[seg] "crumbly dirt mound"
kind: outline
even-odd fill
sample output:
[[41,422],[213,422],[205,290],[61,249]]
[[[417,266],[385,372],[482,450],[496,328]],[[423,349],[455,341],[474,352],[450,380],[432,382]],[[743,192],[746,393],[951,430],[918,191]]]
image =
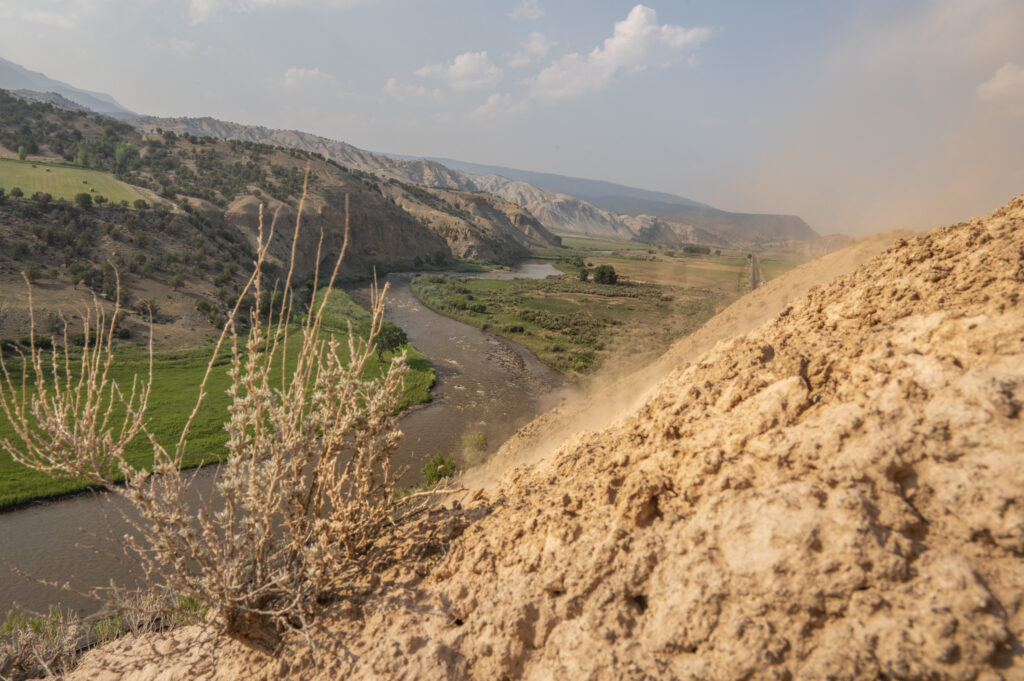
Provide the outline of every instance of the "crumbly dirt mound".
[[[345,678],[556,679],[1019,679],[1024,677],[1024,486],[1022,405],[1024,391],[1024,200],[1022,196],[987,218],[898,243],[867,266],[811,293],[747,336],[721,342],[700,360],[669,375],[640,410],[603,432],[580,434],[539,465],[511,470],[497,487],[419,521],[434,541],[411,542],[407,562],[383,574],[377,594],[332,605],[316,626],[319,672],[301,639],[274,661],[233,644],[200,643],[189,629],[142,641],[122,641],[91,654],[75,678],[142,678]],[[169,656],[142,663],[142,651]]]

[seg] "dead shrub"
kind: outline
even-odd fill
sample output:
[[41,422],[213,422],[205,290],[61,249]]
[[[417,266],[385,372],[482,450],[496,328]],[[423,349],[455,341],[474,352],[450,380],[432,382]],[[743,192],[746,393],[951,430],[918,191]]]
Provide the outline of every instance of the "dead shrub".
[[[345,344],[322,330],[322,316],[348,243],[348,199],[344,243],[326,285],[327,296],[302,314],[293,309],[292,273],[306,187],[292,238],[291,265],[277,295],[264,296],[263,274],[277,216],[265,234],[261,209],[257,255],[253,271],[216,343],[194,408],[174,448],[163,448],[147,430],[145,416],[151,397],[153,350],[150,339],[150,374],[124,387],[109,379],[118,306],[109,318],[98,301],[86,319],[86,346],[75,356],[68,342],[47,352],[32,345],[17,381],[0,359],[5,386],[0,391],[0,406],[16,430],[16,441],[1,443],[19,463],[57,477],[82,478],[130,500],[137,516],[128,519],[134,530],[124,540],[138,556],[148,585],[209,606],[209,621],[217,631],[263,649],[276,649],[285,629],[304,629],[320,601],[364,586],[370,578],[361,565],[370,548],[394,519],[396,474],[389,461],[400,436],[394,419],[406,369],[404,354],[394,359],[381,379],[369,380],[364,375],[382,325],[384,290],[373,288],[369,337],[364,341],[350,329]],[[202,406],[214,359],[226,344],[231,348],[227,457],[218,472],[213,495],[195,508],[185,495],[192,475],[180,468],[192,421]],[[148,437],[154,456],[152,472],[128,464],[124,450],[136,437]],[[244,336],[239,331],[242,300],[255,300]],[[116,595],[105,588],[90,592],[109,599]],[[272,309],[262,310],[260,301],[270,301]],[[176,611],[174,602],[161,606]]]

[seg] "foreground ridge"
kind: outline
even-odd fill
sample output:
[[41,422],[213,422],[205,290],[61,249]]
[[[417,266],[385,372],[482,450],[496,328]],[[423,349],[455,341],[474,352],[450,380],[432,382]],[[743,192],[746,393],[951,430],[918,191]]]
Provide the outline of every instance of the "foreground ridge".
[[602,432],[580,433],[538,466],[513,468],[497,487],[398,528],[391,540],[404,548],[404,561],[381,572],[375,593],[329,605],[312,633],[315,654],[300,636],[275,660],[237,645],[198,640],[192,629],[120,641],[89,654],[73,678],[185,678],[716,679],[1010,679],[1023,677],[1024,479],[1021,404],[1024,399],[1024,196],[988,216],[899,242],[868,265],[811,292],[751,334],[728,340],[667,377],[642,407]]

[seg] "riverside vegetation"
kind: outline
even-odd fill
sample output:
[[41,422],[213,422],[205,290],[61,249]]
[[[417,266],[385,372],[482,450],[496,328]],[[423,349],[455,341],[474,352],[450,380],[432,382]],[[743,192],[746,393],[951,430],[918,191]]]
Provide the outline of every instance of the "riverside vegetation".
[[[604,254],[578,250],[574,256],[550,254],[555,265],[567,275],[540,280],[518,279],[489,279],[427,273],[412,280],[413,292],[431,309],[482,329],[499,334],[524,345],[550,366],[575,378],[584,378],[603,368],[634,369],[654,359],[674,341],[690,333],[743,292],[749,279],[749,262],[743,254],[699,253],[642,247],[618,242],[619,250]],[[775,256],[772,276],[776,276],[799,262],[795,257]],[[580,239],[572,244],[580,249]]]

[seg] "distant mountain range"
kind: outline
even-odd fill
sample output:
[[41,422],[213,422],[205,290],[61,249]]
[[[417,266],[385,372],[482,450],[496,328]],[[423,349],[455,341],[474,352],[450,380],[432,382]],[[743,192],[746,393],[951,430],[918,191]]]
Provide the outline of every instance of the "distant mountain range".
[[[62,106],[57,100],[40,98],[39,94],[53,93],[93,112],[117,118],[124,118],[137,115],[122,106],[110,95],[80,89],[48,77],[41,73],[32,71],[0,57],[0,89],[6,89],[27,98],[43,101],[65,108],[73,108],[68,106]],[[17,93],[20,89],[30,93]]]
[[[819,236],[798,216],[786,215],[735,213],[721,210],[693,200],[668,193],[651,191],[610,182],[502,167],[469,163],[452,159],[431,157],[426,159],[469,174],[486,176],[493,175],[528,184],[547,191],[571,196],[586,202],[597,208],[622,216],[648,216],[665,220],[686,222],[688,226],[712,232],[724,230],[736,237],[758,231],[766,238],[813,240]],[[414,157],[394,155],[398,158],[410,159]]]
[[466,192],[487,192],[524,208],[550,230],[562,235],[580,235],[674,246],[694,243],[750,249],[791,248],[814,252],[833,242],[823,239],[800,217],[792,215],[734,213],[669,193],[651,191],[610,182],[471,163],[445,158],[423,158],[365,151],[347,143],[307,133],[238,124],[210,118],[164,118],[134,115],[108,95],[81,90],[0,59],[0,88],[11,89],[20,97],[75,110],[85,109],[122,119],[144,132],[159,128],[184,134],[249,141],[309,151],[353,169],[404,182]]
[[[635,240],[672,246],[691,243],[742,248],[790,247],[795,242],[817,243],[821,237],[797,216],[732,213],[674,195],[648,191],[607,182],[473,164],[373,153],[343,142],[301,132],[238,124],[210,118],[178,118],[138,117],[126,121],[144,131],[161,129],[183,134],[250,141],[311,151],[346,166],[388,178],[442,188],[486,192],[526,208],[549,229],[564,235],[582,235],[623,240]],[[619,207],[629,204],[635,208],[631,215],[600,207],[596,203]],[[477,170],[499,170],[504,173],[476,174],[460,170],[464,167]],[[590,202],[560,190],[577,191],[595,200]],[[524,179],[511,179],[508,174]]]
[[[425,160],[433,161],[455,170],[474,175],[497,175],[508,179],[527,183],[552,192],[571,195],[602,209],[623,214],[634,214],[638,203],[659,204],[697,208],[711,208],[704,204],[668,193],[651,191],[605,181],[579,178],[549,173],[529,171],[499,166],[485,165],[438,157],[426,157]],[[394,154],[385,154],[397,158],[411,160],[418,157]]]

